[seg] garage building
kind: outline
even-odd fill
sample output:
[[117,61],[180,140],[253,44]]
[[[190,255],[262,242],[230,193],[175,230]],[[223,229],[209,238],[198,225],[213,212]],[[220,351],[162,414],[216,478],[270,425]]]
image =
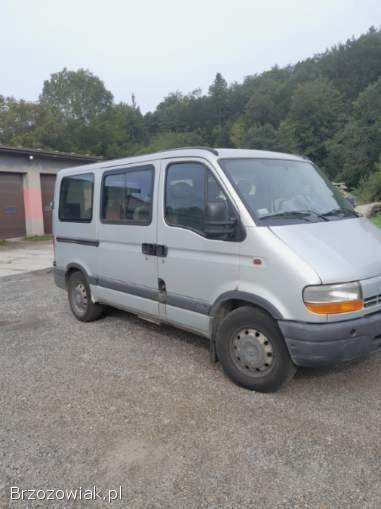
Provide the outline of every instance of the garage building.
[[0,145],[0,239],[8,239],[35,235],[50,234],[52,229],[50,206],[53,198],[55,180],[57,172],[61,169],[97,161],[96,157],[77,154]]

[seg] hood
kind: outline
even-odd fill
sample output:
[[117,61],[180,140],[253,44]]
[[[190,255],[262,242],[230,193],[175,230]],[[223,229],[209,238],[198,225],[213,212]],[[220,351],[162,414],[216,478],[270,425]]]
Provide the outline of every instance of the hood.
[[271,226],[271,231],[317,272],[323,283],[330,283],[351,281],[370,278],[381,275],[381,229],[377,227],[366,218],[348,219],[291,225]]

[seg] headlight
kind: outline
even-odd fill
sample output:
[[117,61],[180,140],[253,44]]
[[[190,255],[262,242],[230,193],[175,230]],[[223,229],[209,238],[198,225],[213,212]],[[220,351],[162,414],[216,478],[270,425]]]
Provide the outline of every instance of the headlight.
[[304,289],[303,298],[305,305],[311,312],[321,314],[332,314],[347,313],[357,311],[363,309],[363,299],[361,286],[359,282],[352,282],[350,283],[328,285],[323,285],[309,286]]

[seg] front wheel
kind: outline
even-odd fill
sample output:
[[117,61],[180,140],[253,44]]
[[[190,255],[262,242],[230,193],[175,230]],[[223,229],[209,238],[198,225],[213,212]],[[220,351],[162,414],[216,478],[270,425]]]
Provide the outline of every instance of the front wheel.
[[81,272],[77,271],[70,275],[68,283],[68,298],[71,309],[74,315],[78,320],[86,322],[93,321],[99,318],[104,313],[104,307],[98,303],[94,303],[91,298],[91,292],[85,276]]
[[227,376],[238,385],[248,389],[260,392],[274,392],[294,376],[296,369],[290,358],[285,342],[275,321],[263,311],[249,306],[245,306],[237,309],[228,314],[222,321],[219,327],[216,342],[217,355]]

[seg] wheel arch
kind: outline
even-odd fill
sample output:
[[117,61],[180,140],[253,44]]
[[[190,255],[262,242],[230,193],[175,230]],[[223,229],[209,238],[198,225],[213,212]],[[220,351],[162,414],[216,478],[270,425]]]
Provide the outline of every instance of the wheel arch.
[[78,271],[82,273],[86,279],[89,285],[92,284],[96,284],[96,278],[89,275],[87,271],[81,264],[75,263],[69,263],[66,268],[65,271],[65,283],[67,287],[70,275],[74,272]]
[[218,297],[211,307],[209,313],[212,319],[211,322],[211,337],[214,338],[219,324],[224,317],[231,311],[238,308],[246,305],[250,305],[264,311],[274,319],[279,320],[283,318],[282,313],[270,302],[264,298],[251,293],[237,290],[227,292]]

